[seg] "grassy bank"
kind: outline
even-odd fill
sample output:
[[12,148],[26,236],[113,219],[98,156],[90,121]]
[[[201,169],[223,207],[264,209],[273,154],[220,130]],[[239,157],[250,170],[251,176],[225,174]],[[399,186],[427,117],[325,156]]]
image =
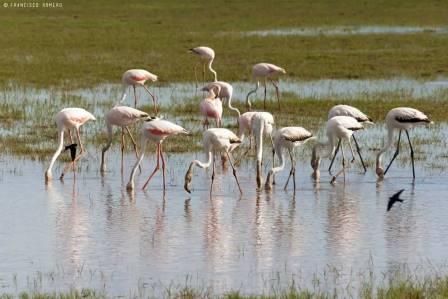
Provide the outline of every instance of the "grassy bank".
[[116,0],[84,1],[62,1],[64,8],[0,8],[0,43],[2,47],[0,54],[0,85],[11,81],[39,86],[93,86],[102,82],[118,82],[124,70],[135,67],[146,68],[157,74],[162,82],[181,82],[190,81],[194,78],[192,68],[195,61],[187,49],[200,45],[209,45],[217,51],[217,57],[214,64],[220,79],[232,82],[250,80],[250,65],[262,61],[271,61],[286,68],[289,77],[297,79],[336,78],[379,78],[403,75],[418,78],[434,78],[448,75],[448,34],[434,34],[430,32],[400,35],[392,34],[357,35],[353,36],[275,37],[242,36],[239,32],[252,30],[349,25],[424,26],[447,26],[448,4],[444,1],[395,0],[391,1],[360,1],[354,0],[332,1],[270,1],[266,0],[246,1],[150,1],[131,1],[123,5],[122,1]]
[[[335,289],[326,291],[320,290],[303,288],[294,284],[282,289],[276,289],[264,294],[244,294],[244,291],[228,291],[221,294],[217,294],[210,288],[197,288],[188,286],[182,287],[166,287],[162,293],[157,295],[151,294],[136,294],[127,296],[126,298],[181,298],[185,299],[204,298],[241,299],[272,299],[276,298],[291,299],[304,299],[345,298],[350,297],[364,299],[371,299],[376,298],[380,299],[425,298],[448,298],[448,276],[433,276],[422,279],[416,279],[411,277],[403,278],[392,278],[387,282],[378,286],[373,286],[372,282],[368,281],[363,282],[361,287],[358,291],[342,290]],[[18,296],[6,294],[0,295],[0,299],[20,298],[25,299],[31,298],[36,299],[61,299],[102,298],[112,298],[104,291],[99,291],[88,289],[72,290],[65,292],[56,292],[48,293],[35,291],[19,293]]]

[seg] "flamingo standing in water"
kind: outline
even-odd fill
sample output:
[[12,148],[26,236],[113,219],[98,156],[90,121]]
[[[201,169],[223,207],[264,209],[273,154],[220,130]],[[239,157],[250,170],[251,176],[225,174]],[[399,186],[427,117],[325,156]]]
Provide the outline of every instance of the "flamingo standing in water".
[[289,155],[291,160],[291,169],[287,180],[284,189],[286,190],[289,180],[292,174],[293,178],[294,190],[296,189],[295,176],[295,162],[293,157],[293,153],[295,148],[304,144],[310,140],[314,139],[313,134],[301,127],[285,127],[276,131],[274,135],[274,148],[281,165],[277,167],[273,167],[269,172],[266,180],[265,187],[266,190],[271,190],[273,182],[273,176],[278,172],[284,169],[285,165],[284,149],[288,150]]
[[206,162],[202,162],[198,160],[192,161],[186,173],[185,178],[184,189],[189,193],[191,193],[189,186],[190,186],[192,180],[193,168],[196,164],[198,167],[206,169],[212,164],[212,172],[210,190],[211,195],[213,183],[215,175],[215,162],[214,151],[224,151],[228,159],[233,170],[233,176],[234,176],[240,192],[242,195],[242,192],[232,160],[230,156],[230,152],[240,144],[241,140],[231,131],[227,129],[221,128],[211,128],[203,133],[203,146],[206,153],[208,157]]
[[[256,179],[258,188],[262,187],[261,186],[262,176],[261,170],[262,162],[262,158],[263,136],[266,135],[270,137],[272,145],[273,146],[272,134],[274,123],[274,119],[271,113],[265,112],[258,112],[253,115],[251,122],[251,126],[252,134],[254,135],[257,152],[257,167],[256,169],[257,175]],[[274,160],[274,147],[272,150],[273,158]]]
[[123,89],[123,93],[122,98],[120,102],[124,101],[126,97],[126,93],[129,86],[133,86],[134,96],[134,106],[136,109],[137,103],[136,86],[142,86],[149,94],[152,98],[154,106],[155,112],[157,114],[157,106],[155,97],[145,85],[145,81],[149,80],[153,82],[157,81],[158,79],[157,75],[155,75],[145,70],[141,69],[132,69],[125,72],[122,77]]
[[[355,118],[358,122],[368,124],[373,124],[372,119],[358,109],[354,107],[347,105],[336,105],[331,108],[328,114],[328,120],[336,116],[349,116]],[[352,137],[355,143],[356,149],[365,172],[366,172],[366,167],[362,158],[360,148],[354,133]],[[340,138],[329,167],[328,171],[331,171],[332,166],[334,162],[335,158],[338,153],[341,142]],[[354,161],[354,157],[353,158]]]
[[155,168],[145,183],[142,189],[144,190],[151,179],[154,175],[160,168],[160,164],[159,159],[163,160],[162,161],[163,185],[163,190],[167,189],[166,188],[165,183],[165,161],[163,155],[162,144],[164,140],[168,137],[172,135],[183,134],[189,134],[189,132],[182,127],[166,120],[161,119],[157,117],[150,117],[144,124],[141,131],[141,152],[139,157],[131,172],[130,179],[127,185],[127,190],[134,190],[134,178],[136,170],[139,166],[143,159],[148,139],[156,143],[157,145],[156,155],[157,157],[157,163]]
[[[80,108],[65,108],[56,114],[55,118],[58,130],[59,140],[59,144],[57,149],[51,159],[50,164],[48,168],[45,173],[45,179],[47,183],[52,177],[52,168],[56,160],[61,153],[63,149],[64,137],[64,132],[66,129],[71,139],[70,129],[75,128],[79,145],[81,149],[80,154],[68,166],[73,165],[81,156],[85,151],[83,145],[81,141],[80,132],[80,127],[85,123],[90,120],[96,120],[96,118],[89,112],[84,109]],[[61,174],[60,179],[62,179],[67,168],[66,166]]]
[[[351,137],[355,131],[363,129],[363,125],[356,120],[355,118],[347,116],[336,116],[327,121],[326,133],[328,138],[328,141],[318,144],[314,146],[312,154],[311,165],[314,171],[312,176],[316,179],[320,178],[319,177],[319,171],[320,159],[326,157],[334,155],[335,149],[335,139],[344,140],[348,142],[353,158],[354,156],[353,149],[350,141]],[[342,173],[344,173],[344,179],[345,177],[345,170],[346,166],[345,161],[344,148],[341,140],[342,164],[342,169],[335,175],[333,177],[331,181],[332,185],[335,182],[337,177]],[[322,150],[322,148],[327,151],[321,156],[318,152]]]
[[221,125],[223,109],[221,100],[216,97],[219,95],[220,88],[221,89],[219,85],[214,85],[209,92],[208,96],[200,102],[200,109],[201,113],[204,117],[204,129],[208,128],[209,123],[207,118],[214,118],[216,122],[216,127],[220,127]]
[[146,113],[137,109],[125,106],[114,106],[106,115],[106,121],[108,137],[108,141],[106,145],[102,150],[101,164],[100,169],[101,172],[105,172],[106,169],[105,156],[106,151],[111,147],[112,141],[113,126],[121,127],[122,134],[121,135],[121,152],[122,168],[123,166],[124,147],[125,145],[124,143],[125,129],[128,134],[130,138],[133,145],[136,156],[138,157],[138,151],[136,143],[128,127],[128,126],[133,124],[140,120],[144,120],[149,118],[149,115]]
[[201,46],[200,47],[192,48],[189,51],[194,54],[198,56],[200,60],[199,62],[195,64],[194,69],[195,76],[196,82],[196,91],[197,89],[198,84],[197,73],[197,69],[198,65],[202,63],[203,67],[203,82],[205,82],[205,70],[206,64],[208,68],[214,75],[214,80],[216,83],[217,79],[217,75],[216,71],[212,68],[212,64],[214,60],[215,56],[215,53],[213,49],[209,47]]
[[241,115],[239,110],[231,105],[232,98],[233,94],[233,89],[232,85],[226,82],[222,81],[218,81],[214,82],[209,83],[200,90],[209,92],[214,88],[212,87],[219,86],[220,88],[219,92],[217,95],[218,99],[219,97],[224,104],[223,98],[224,99],[226,99],[227,103],[229,109],[236,112],[238,114],[238,118]]
[[252,93],[256,93],[259,87],[260,81],[264,82],[263,83],[264,89],[264,109],[266,109],[266,88],[267,80],[269,79],[276,89],[276,93],[278,104],[280,110],[279,94],[279,90],[278,85],[275,81],[280,74],[286,74],[286,70],[282,68],[273,64],[267,63],[259,63],[254,65],[252,69],[252,76],[256,83],[256,87],[247,94],[246,99],[246,105],[248,110],[252,109],[251,108],[251,103],[249,97]]
[[[399,154],[401,134],[404,129],[409,143],[411,160],[412,164],[413,178],[415,178],[414,159],[414,152],[409,135],[408,130],[418,125],[426,124],[430,124],[432,123],[426,115],[420,111],[412,108],[404,107],[398,107],[400,108],[395,108],[389,111],[386,116],[386,123],[388,131],[388,139],[386,145],[378,152],[376,160],[376,173],[381,179],[387,173],[392,163]],[[396,151],[385,172],[382,167],[382,156],[393,143],[394,134],[397,129],[399,132]]]

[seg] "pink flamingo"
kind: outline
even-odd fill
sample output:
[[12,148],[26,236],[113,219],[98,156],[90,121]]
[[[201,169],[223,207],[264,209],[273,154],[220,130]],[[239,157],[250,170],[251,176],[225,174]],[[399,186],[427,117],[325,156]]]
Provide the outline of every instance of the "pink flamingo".
[[281,74],[286,74],[285,69],[275,65],[268,63],[259,63],[254,65],[252,69],[252,74],[253,78],[256,82],[256,87],[247,94],[246,99],[246,105],[248,110],[252,109],[251,108],[251,103],[249,97],[252,93],[256,93],[259,87],[260,81],[263,81],[264,91],[264,109],[266,109],[266,86],[268,78],[274,86],[276,90],[276,92],[279,110],[280,108],[278,83],[275,82],[275,79]]
[[234,166],[230,157],[230,152],[240,144],[241,140],[231,131],[227,129],[223,128],[211,128],[203,133],[203,146],[208,158],[206,163],[196,160],[192,161],[186,173],[185,178],[184,188],[188,193],[192,193],[191,192],[189,187],[192,180],[193,168],[194,165],[197,165],[198,167],[206,169],[212,164],[212,173],[210,189],[210,193],[211,195],[213,183],[215,175],[215,163],[214,152],[219,151],[224,151],[228,159],[233,170],[233,174],[234,176],[240,192],[242,195],[242,192],[237,176]]
[[[96,120],[96,118],[89,112],[84,109],[80,108],[65,108],[56,114],[55,120],[57,125],[59,137],[59,143],[58,147],[56,151],[51,159],[50,164],[48,168],[45,173],[45,179],[47,183],[52,177],[52,168],[56,160],[61,153],[63,149],[64,137],[64,131],[67,130],[71,140],[71,136],[70,129],[75,128],[79,145],[81,149],[80,154],[76,157],[71,165],[78,160],[85,151],[80,137],[80,127],[85,123],[90,120]],[[60,178],[62,179],[67,168],[65,166]]]
[[125,129],[130,138],[133,145],[136,156],[138,157],[138,152],[136,143],[128,127],[128,126],[133,124],[140,120],[148,119],[149,115],[146,113],[137,109],[125,106],[114,106],[106,115],[106,121],[108,137],[108,141],[106,145],[102,150],[101,164],[100,168],[101,172],[105,172],[106,169],[105,156],[106,151],[111,147],[112,141],[113,126],[121,127],[122,134],[121,135],[121,147],[122,165],[123,167],[124,143],[124,131]]
[[163,189],[166,190],[165,183],[165,161],[163,156],[162,143],[168,136],[180,134],[189,134],[189,132],[182,127],[166,120],[163,120],[157,117],[152,117],[145,122],[141,132],[141,152],[139,157],[131,172],[130,179],[127,185],[127,190],[134,190],[134,178],[136,170],[139,166],[143,159],[148,139],[156,143],[157,145],[156,156],[157,154],[157,164],[154,170],[149,177],[145,183],[142,189],[144,190],[151,179],[154,175],[160,168],[159,157],[162,161],[163,185]]
[[223,111],[222,104],[221,100],[216,97],[221,89],[219,85],[215,85],[210,91],[208,96],[200,102],[200,110],[205,119],[204,122],[204,129],[207,128],[208,130],[209,121],[208,123],[208,118],[214,118],[216,122],[216,126],[219,127],[221,126],[222,116]]
[[226,99],[227,103],[229,109],[236,112],[238,114],[238,118],[241,114],[240,111],[236,108],[231,105],[232,98],[233,94],[233,89],[232,85],[226,82],[222,81],[218,81],[214,82],[210,82],[200,90],[210,92],[213,87],[215,86],[219,86],[220,88],[219,92],[216,96],[221,99],[224,104],[223,98],[224,99]]
[[158,77],[155,75],[145,70],[141,69],[132,69],[125,72],[122,77],[122,82],[124,86],[123,89],[123,93],[122,98],[120,102],[124,101],[126,97],[126,92],[129,86],[133,86],[134,96],[134,107],[136,107],[137,103],[136,86],[142,86],[149,94],[152,98],[154,106],[155,112],[156,114],[157,112],[156,98],[145,85],[145,81],[149,80],[153,82],[157,81]]
[[199,62],[195,64],[194,69],[195,76],[196,82],[196,90],[198,85],[197,72],[197,66],[202,63],[203,65],[203,82],[205,82],[205,66],[207,65],[209,70],[214,74],[214,80],[216,83],[217,79],[217,75],[216,71],[212,68],[212,64],[214,60],[215,56],[215,53],[213,49],[209,47],[201,46],[199,47],[193,48],[189,50],[192,53],[198,56],[200,60]]

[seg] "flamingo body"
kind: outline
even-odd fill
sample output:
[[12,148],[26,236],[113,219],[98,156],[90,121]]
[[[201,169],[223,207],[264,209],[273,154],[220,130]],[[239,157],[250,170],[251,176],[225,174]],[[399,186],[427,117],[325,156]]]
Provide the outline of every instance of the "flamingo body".
[[359,122],[361,123],[366,122],[372,122],[372,119],[358,109],[352,106],[346,105],[336,105],[331,108],[328,114],[328,119],[330,119],[336,116],[349,116],[354,118]]
[[271,113],[265,112],[257,112],[252,116],[251,123],[251,131],[255,138],[256,143],[257,155],[257,166],[256,170],[257,174],[256,179],[258,188],[262,187],[261,186],[262,173],[261,173],[263,145],[263,136],[270,136],[272,143],[272,134],[274,123],[274,118]]
[[220,89],[219,85],[216,86],[212,87],[210,91],[208,96],[200,102],[200,110],[205,119],[204,122],[204,129],[208,124],[208,118],[214,118],[216,122],[216,126],[220,128],[221,124],[223,109],[221,100],[216,97],[219,95]]
[[[199,58],[203,65],[203,77],[205,82],[205,65],[207,64],[208,68],[214,75],[214,80],[216,83],[217,79],[217,75],[216,71],[212,68],[212,64],[214,60],[215,56],[215,53],[213,49],[209,47],[201,46],[199,47],[192,48],[191,47],[190,52],[194,54]],[[197,65],[195,65],[194,70],[196,78],[196,85],[197,83],[197,78],[196,71]]]
[[130,69],[125,72],[122,76],[123,89],[123,93],[122,98],[120,102],[124,101],[126,97],[126,92],[129,86],[133,86],[134,96],[134,106],[137,107],[137,97],[135,87],[138,86],[142,86],[149,94],[152,98],[154,107],[157,114],[157,108],[155,96],[153,95],[145,85],[145,82],[149,80],[149,81],[154,82],[158,80],[157,75],[153,74],[146,70],[142,69]]

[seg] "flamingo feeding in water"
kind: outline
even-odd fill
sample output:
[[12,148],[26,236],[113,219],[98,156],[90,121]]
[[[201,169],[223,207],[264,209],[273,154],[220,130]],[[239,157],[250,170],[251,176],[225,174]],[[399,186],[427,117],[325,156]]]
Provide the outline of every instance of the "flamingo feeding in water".
[[207,97],[200,102],[200,109],[201,113],[204,117],[204,122],[203,127],[208,129],[209,121],[208,123],[208,118],[214,118],[216,122],[216,127],[220,127],[221,125],[223,109],[221,100],[217,98],[220,90],[220,85],[216,85],[211,88]]
[[282,68],[273,64],[267,63],[259,63],[254,65],[252,69],[252,76],[256,83],[256,87],[247,94],[246,99],[246,105],[248,110],[252,109],[251,108],[251,103],[249,99],[250,95],[258,90],[260,82],[261,81],[263,82],[264,90],[264,109],[266,109],[266,94],[267,90],[266,88],[268,78],[276,89],[276,93],[278,104],[279,109],[280,109],[278,81],[276,84],[275,79],[277,79],[280,74],[286,74],[286,70]]
[[186,173],[185,178],[184,189],[189,193],[191,193],[190,188],[189,188],[192,180],[193,168],[196,164],[198,167],[206,169],[212,164],[212,172],[210,190],[210,195],[212,191],[213,182],[215,177],[215,160],[214,153],[217,151],[224,151],[229,161],[233,171],[233,176],[234,176],[241,195],[242,192],[232,160],[230,156],[230,152],[240,144],[241,140],[231,131],[227,129],[221,128],[211,128],[203,133],[203,146],[208,158],[207,157],[207,162],[202,162],[198,160],[192,161]]
[[217,95],[218,99],[219,97],[224,104],[223,98],[224,99],[226,99],[227,103],[229,109],[236,112],[238,114],[238,118],[241,115],[239,110],[231,105],[232,98],[233,94],[233,89],[232,85],[226,82],[222,81],[218,81],[214,82],[210,82],[200,90],[210,92],[213,88],[215,86],[219,86],[220,88],[219,92]]
[[123,167],[124,143],[125,129],[128,134],[130,138],[133,145],[136,156],[138,157],[138,151],[136,143],[128,127],[128,126],[133,124],[140,120],[148,119],[149,115],[146,113],[137,109],[125,106],[114,106],[106,115],[106,123],[107,127],[108,141],[106,145],[102,150],[101,164],[100,169],[102,173],[106,170],[105,155],[106,152],[110,147],[112,143],[113,131],[113,126],[121,127],[121,155],[122,165]]
[[[256,169],[257,175],[256,179],[258,188],[262,187],[261,186],[262,176],[261,170],[262,162],[263,140],[263,136],[266,135],[270,137],[272,145],[273,146],[272,134],[274,123],[274,119],[271,113],[265,112],[258,112],[253,115],[251,122],[251,131],[255,138],[255,141],[257,153],[257,165]],[[274,159],[274,147],[272,150],[273,157]]]
[[269,172],[266,181],[265,185],[265,189],[268,190],[272,189],[273,180],[273,176],[278,172],[284,170],[285,164],[284,149],[288,151],[291,161],[291,169],[287,180],[284,189],[286,190],[291,175],[293,176],[293,180],[294,190],[296,189],[295,176],[295,161],[293,155],[295,148],[304,144],[310,140],[314,139],[313,134],[301,127],[285,127],[276,131],[274,135],[274,148],[277,155],[280,161],[280,166],[272,168]]
[[[80,108],[65,108],[56,114],[55,120],[57,125],[59,138],[59,143],[58,147],[56,151],[52,157],[48,168],[45,173],[45,179],[47,183],[52,177],[52,168],[56,160],[61,153],[63,149],[64,137],[64,132],[66,129],[71,139],[70,129],[75,128],[79,145],[81,149],[79,155],[72,162],[69,166],[74,164],[81,156],[85,151],[83,145],[81,141],[80,132],[80,127],[88,121],[91,120],[96,120],[96,118],[89,112],[84,109]],[[61,174],[60,179],[62,179],[67,168],[67,165]],[[74,142],[71,140],[72,144]]]
[[145,183],[142,189],[144,190],[151,179],[154,175],[160,168],[160,158],[162,161],[163,186],[163,190],[167,189],[166,188],[165,183],[165,161],[163,155],[162,144],[164,140],[168,137],[172,135],[183,134],[189,134],[189,132],[182,127],[166,120],[161,119],[157,117],[150,117],[144,124],[141,131],[141,151],[137,161],[133,168],[131,172],[130,179],[127,185],[127,190],[134,190],[134,178],[136,170],[139,166],[143,159],[148,139],[156,143],[157,145],[156,155],[157,157],[157,163],[155,168]]
[[212,64],[214,60],[215,56],[215,53],[213,49],[209,47],[201,46],[200,47],[192,48],[189,51],[194,54],[197,55],[200,60],[199,62],[195,64],[194,69],[195,76],[196,82],[196,91],[197,89],[198,84],[197,73],[197,66],[202,63],[203,67],[203,82],[205,82],[205,70],[206,64],[208,68],[214,75],[214,80],[216,83],[217,79],[217,75],[216,71],[212,68]]
[[152,98],[154,106],[155,112],[157,115],[157,106],[155,97],[145,85],[145,81],[149,80],[153,82],[157,81],[158,79],[157,75],[155,75],[145,70],[141,69],[130,69],[125,72],[122,77],[123,89],[123,94],[120,103],[124,101],[126,97],[126,93],[129,86],[133,86],[134,98],[134,106],[136,109],[137,103],[136,86],[142,86],[149,94]]
[[[404,129],[409,143],[411,160],[412,164],[413,178],[415,178],[414,159],[414,152],[409,135],[408,130],[418,125],[426,124],[430,124],[432,123],[426,115],[420,111],[412,108],[404,107],[398,107],[400,108],[395,108],[389,111],[386,116],[386,123],[388,131],[388,139],[386,145],[378,152],[376,160],[376,173],[381,179],[387,173],[392,163],[399,154],[401,134]],[[393,143],[394,134],[397,129],[399,132],[396,151],[385,171],[383,171],[381,157]]]
[[[342,173],[344,173],[344,179],[345,177],[345,170],[346,166],[345,161],[344,149],[342,140],[346,140],[348,142],[353,158],[352,163],[354,160],[354,155],[352,146],[350,140],[351,137],[355,131],[363,129],[363,125],[356,120],[355,118],[347,116],[336,116],[327,121],[326,134],[328,138],[328,142],[321,143],[314,146],[312,154],[311,165],[314,171],[312,176],[316,179],[320,178],[319,177],[319,172],[320,158],[323,157],[333,156],[335,151],[335,139],[338,139],[342,142],[340,147],[342,155],[342,169],[335,175],[333,177],[331,181],[332,185],[335,182],[337,177]],[[318,152],[323,148],[327,150],[325,154],[321,156]]]
[[[331,108],[328,114],[328,120],[336,116],[349,116],[355,118],[358,122],[368,124],[373,124],[372,119],[358,109],[354,107],[347,105],[336,105]],[[354,133],[352,137],[355,143],[356,149],[365,172],[366,172],[366,167],[362,158],[360,148]],[[341,142],[340,138],[329,167],[328,171],[331,171],[332,166],[334,162],[336,155],[338,154]]]

